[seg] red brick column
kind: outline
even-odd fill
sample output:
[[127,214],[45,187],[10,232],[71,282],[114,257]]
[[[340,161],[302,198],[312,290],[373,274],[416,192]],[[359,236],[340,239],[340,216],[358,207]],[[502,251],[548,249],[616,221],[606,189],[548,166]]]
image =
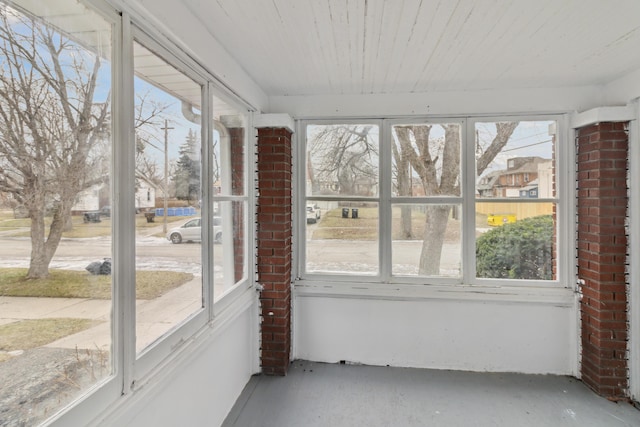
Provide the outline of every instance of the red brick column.
[[257,231],[257,265],[258,281],[263,287],[260,298],[262,319],[261,330],[261,363],[263,373],[271,375],[285,375],[289,366],[291,341],[291,313],[292,227],[291,193],[292,177],[291,131],[281,128],[263,128],[258,130],[258,199],[257,214],[258,218]]
[[627,212],[627,162],[628,146],[627,123],[605,123],[588,126],[577,131],[578,245],[578,277],[583,281],[581,307],[582,345],[582,381],[600,395],[611,398],[622,398],[628,395],[627,340],[628,336],[626,277],[625,270],[627,243],[625,224]]
[[[238,128],[228,128],[230,139],[230,147],[232,182],[232,195],[244,195],[244,189],[244,127]],[[236,283],[243,278],[245,262],[244,259],[244,209],[242,204],[238,202],[234,202],[232,207],[234,231],[233,235],[234,261],[234,277]]]

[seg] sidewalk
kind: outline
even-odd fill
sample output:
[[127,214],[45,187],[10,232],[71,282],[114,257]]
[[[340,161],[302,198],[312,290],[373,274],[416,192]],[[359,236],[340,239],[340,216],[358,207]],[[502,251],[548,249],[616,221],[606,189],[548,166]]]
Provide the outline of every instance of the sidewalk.
[[[54,298],[12,297],[0,296],[0,325],[27,319],[60,318],[79,318],[101,321],[99,325],[93,327],[50,343],[43,347],[87,350],[109,350],[111,345],[111,314],[112,304],[111,300],[76,298]],[[191,281],[153,300],[136,300],[136,347],[139,352],[202,307],[201,279],[197,277]]]

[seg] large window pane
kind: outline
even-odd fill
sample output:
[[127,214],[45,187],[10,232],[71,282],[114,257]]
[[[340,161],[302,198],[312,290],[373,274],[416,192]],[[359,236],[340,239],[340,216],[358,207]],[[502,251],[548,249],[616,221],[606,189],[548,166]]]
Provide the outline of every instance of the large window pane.
[[399,197],[414,196],[421,197],[428,196],[459,196],[461,190],[460,186],[461,144],[461,125],[457,123],[445,123],[441,124],[420,124],[398,125],[392,126],[392,135],[393,139],[392,152],[393,171],[392,176],[392,194]]
[[[61,11],[57,2],[29,2],[29,13],[0,2],[0,170],[0,381],[0,425],[37,425],[112,373],[111,350],[111,221],[107,214],[111,192],[111,25],[77,2],[67,3]],[[49,25],[46,17],[62,15],[64,20],[56,19],[58,26]]]
[[556,234],[555,203],[512,203],[476,203],[476,264],[477,278],[548,280],[555,279],[556,256],[554,243]]
[[379,162],[379,126],[368,124],[338,124],[334,125],[307,125],[307,154],[306,177],[307,196],[332,195],[348,197],[353,196],[378,197],[379,187],[378,166]]
[[[361,274],[368,275],[377,274],[379,270],[378,254],[379,222],[379,214],[378,203],[360,203],[337,201],[331,202],[307,202],[306,239],[306,272],[311,273],[335,273],[356,275]],[[314,209],[310,214],[309,208]]]
[[556,123],[552,121],[523,121],[519,122],[488,122],[476,123],[476,201],[475,205],[476,221],[476,277],[481,278],[528,280],[552,280],[556,279],[557,261],[555,240],[557,223],[556,202],[547,200],[556,198],[555,171],[555,135]]
[[461,277],[461,205],[421,205],[400,204],[392,206],[392,274],[399,276],[426,276]]
[[554,154],[556,121],[523,121],[521,122],[486,122],[476,123],[476,198],[555,198]]
[[141,44],[135,42],[135,75],[136,175],[135,190],[136,211],[129,214],[136,216],[136,348],[140,351],[191,316],[203,307],[201,242],[203,238],[200,213],[201,197],[201,130],[199,112],[193,102],[200,102],[202,87]]
[[213,265],[214,269],[214,301],[218,300],[243,280],[247,278],[247,213],[248,201],[246,193],[247,177],[247,148],[247,116],[221,99],[214,95],[213,105],[212,147],[210,151],[212,155],[211,172],[213,184],[212,195],[212,208],[214,227]]
[[[306,201],[306,272],[359,275],[376,275],[379,271],[378,239],[379,235],[379,126],[372,124],[357,124],[308,125],[306,129],[306,195],[310,197]],[[313,196],[332,196],[330,200],[313,200]]]
[[[392,197],[457,197],[461,195],[461,132],[462,128],[460,123],[417,123],[412,124],[399,124],[391,126]],[[461,207],[457,205],[394,205],[392,220],[393,240],[392,249],[393,255],[392,270],[393,275],[405,275],[459,277],[461,269],[460,220]],[[413,256],[404,256],[410,247],[414,248]]]
[[218,203],[219,209],[213,219],[214,246],[213,253],[214,275],[214,300],[217,300],[242,280],[246,278],[247,270],[245,250],[246,246],[245,231],[247,204],[243,201],[237,202],[223,201]]

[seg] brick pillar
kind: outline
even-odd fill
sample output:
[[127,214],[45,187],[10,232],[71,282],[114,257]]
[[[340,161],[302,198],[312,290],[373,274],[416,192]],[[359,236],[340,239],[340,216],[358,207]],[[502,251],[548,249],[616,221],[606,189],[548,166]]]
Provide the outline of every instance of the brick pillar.
[[582,347],[582,362],[581,369],[583,382],[599,394],[609,398],[622,398],[628,395],[627,341],[628,337],[626,277],[625,271],[627,242],[625,226],[627,211],[627,165],[628,143],[627,124],[605,122],[581,128],[577,132],[577,142],[578,235],[578,277],[583,280],[581,305]]
[[292,215],[291,191],[292,179],[291,132],[283,128],[260,128],[258,132],[258,201],[257,214],[258,218],[257,231],[257,270],[259,283],[263,286],[260,299],[262,320],[261,329],[261,364],[263,373],[270,375],[286,375],[290,360],[291,332]]
[[[244,195],[244,127],[239,128],[228,128],[230,139],[230,149],[232,181],[232,195]],[[236,282],[242,279],[244,272],[244,228],[244,208],[242,202],[234,202],[232,206],[233,221],[234,231],[233,235],[234,261],[234,277]]]

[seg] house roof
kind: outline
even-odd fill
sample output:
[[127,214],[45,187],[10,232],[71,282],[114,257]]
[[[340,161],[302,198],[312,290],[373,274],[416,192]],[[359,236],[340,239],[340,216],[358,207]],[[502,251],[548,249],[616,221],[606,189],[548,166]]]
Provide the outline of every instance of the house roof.
[[538,179],[531,181],[525,186],[520,188],[520,190],[524,190],[528,191],[539,188],[538,187],[539,185]]
[[[481,191],[482,190],[487,190],[491,189],[495,186],[496,182],[502,174],[504,174],[505,170],[499,170],[497,171],[493,171],[486,174],[481,179],[476,185],[477,190]],[[485,183],[481,183],[485,179],[488,181]]]

